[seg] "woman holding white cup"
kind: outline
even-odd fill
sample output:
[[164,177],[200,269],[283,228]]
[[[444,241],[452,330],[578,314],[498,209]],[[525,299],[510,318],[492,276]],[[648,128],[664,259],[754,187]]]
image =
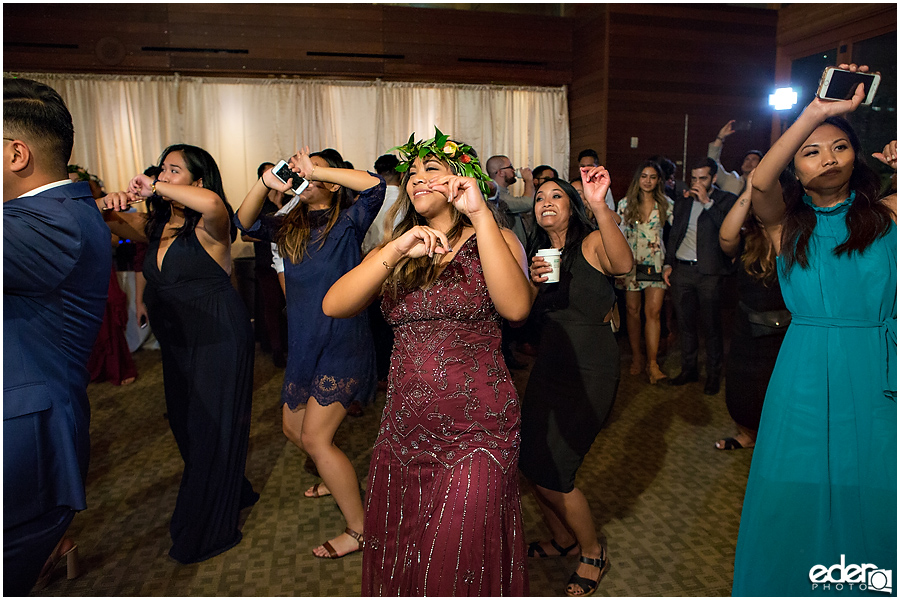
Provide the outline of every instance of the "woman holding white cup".
[[619,349],[609,325],[615,300],[611,277],[629,272],[634,264],[631,249],[605,200],[610,181],[605,167],[585,167],[581,171],[585,197],[597,220],[597,230],[587,217],[579,193],[568,183],[556,178],[543,182],[537,191],[534,212],[538,227],[529,251],[531,258],[530,277],[536,299],[532,313],[541,327],[541,345],[524,395],[522,411],[522,442],[519,467],[531,483],[552,539],[534,542],[529,547],[529,557],[563,556],[580,547],[581,559],[565,590],[570,597],[593,594],[609,565],[605,550],[601,548],[585,495],[573,485],[576,472],[611,410],[619,380]]

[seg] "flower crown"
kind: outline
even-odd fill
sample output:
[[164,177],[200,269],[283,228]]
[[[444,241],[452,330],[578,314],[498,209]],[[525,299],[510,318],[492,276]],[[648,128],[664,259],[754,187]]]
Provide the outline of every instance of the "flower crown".
[[482,192],[486,196],[490,196],[490,189],[487,183],[490,179],[483,170],[479,159],[471,146],[455,142],[435,127],[435,135],[431,139],[415,142],[415,132],[413,132],[405,145],[394,147],[388,152],[399,151],[402,160],[395,170],[401,173],[405,173],[416,159],[432,155],[450,164],[454,172],[476,179]]

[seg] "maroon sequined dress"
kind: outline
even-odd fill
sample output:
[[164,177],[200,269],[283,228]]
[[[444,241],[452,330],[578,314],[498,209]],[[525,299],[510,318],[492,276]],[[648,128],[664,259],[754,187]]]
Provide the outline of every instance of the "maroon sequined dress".
[[517,468],[519,450],[520,403],[500,349],[500,318],[490,299],[473,235],[468,239],[431,288],[399,294],[395,301],[386,295],[382,310],[395,332],[387,399],[370,466],[366,500],[362,596],[526,596],[528,591]]

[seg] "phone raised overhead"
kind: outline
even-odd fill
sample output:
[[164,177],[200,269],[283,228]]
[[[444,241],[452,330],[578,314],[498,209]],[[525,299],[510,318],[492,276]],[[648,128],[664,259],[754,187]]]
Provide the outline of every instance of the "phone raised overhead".
[[818,98],[829,100],[848,100],[852,98],[859,84],[864,84],[864,95],[863,105],[870,105],[879,86],[881,77],[879,73],[852,72],[834,67],[827,67],[822,75],[817,93]]
[[282,160],[273,167],[272,172],[282,183],[291,183],[291,187],[295,195],[298,195],[305,190],[309,183],[307,180],[292,170],[286,161]]

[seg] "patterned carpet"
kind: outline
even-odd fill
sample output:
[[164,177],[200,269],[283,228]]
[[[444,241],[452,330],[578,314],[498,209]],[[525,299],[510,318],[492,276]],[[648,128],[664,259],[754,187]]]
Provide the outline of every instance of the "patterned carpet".
[[[134,384],[118,388],[106,383],[90,385],[92,449],[88,486],[88,509],[76,516],[69,534],[78,542],[84,574],[69,582],[60,564],[50,585],[37,595],[58,596],[357,596],[360,589],[360,553],[338,560],[316,559],[309,550],[344,529],[339,510],[331,498],[306,499],[302,492],[317,480],[303,470],[305,455],[286,440],[281,431],[278,397],[283,375],[265,354],[257,354],[253,417],[247,475],[261,495],[259,503],[244,512],[243,541],[233,549],[199,565],[181,566],[169,558],[168,525],[183,467],[166,421],[159,352],[143,350],[135,354],[140,376]],[[623,377],[613,415],[587,457],[576,481],[590,501],[598,528],[603,531],[612,565],[597,594],[609,596],[730,596],[734,549],[752,451],[717,452],[714,440],[735,433],[724,404],[724,388],[716,397],[702,395],[702,382],[675,388],[628,374],[628,363],[623,361]],[[349,456],[363,485],[384,399],[380,393],[376,407],[368,407],[362,417],[345,419],[335,441]],[[578,557],[554,559],[529,559],[528,567],[532,596],[561,596]],[[527,493],[522,497],[527,540],[547,538],[535,501]],[[677,355],[671,354],[662,369],[674,375],[678,371]],[[521,392],[527,380],[528,369],[513,372]]]

